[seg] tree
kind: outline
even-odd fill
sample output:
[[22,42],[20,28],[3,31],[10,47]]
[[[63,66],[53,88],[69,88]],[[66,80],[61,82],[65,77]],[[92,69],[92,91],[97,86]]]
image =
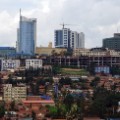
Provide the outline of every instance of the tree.
[[4,117],[5,111],[5,109],[3,105],[0,105],[0,118]]
[[52,118],[56,118],[58,115],[58,111],[57,113],[58,110],[56,106],[49,106],[48,109],[51,117],[52,115]]
[[62,77],[59,82],[61,85],[71,85],[72,83],[72,82],[71,78],[68,77],[64,78]]
[[71,109],[72,104],[74,103],[74,99],[72,95],[70,94],[69,94],[65,97],[64,102],[64,103],[67,107],[67,111],[70,111]]
[[15,101],[13,100],[10,105],[11,110],[14,110],[15,108]]
[[33,110],[32,112],[32,116],[33,120],[36,120],[36,114]]
[[53,49],[51,53],[53,57],[54,56],[57,56],[58,55],[56,51],[54,50]]
[[60,73],[61,71],[60,67],[58,66],[53,66],[52,69],[52,73],[55,75]]
[[97,87],[98,83],[100,82],[100,78],[99,77],[95,77],[92,81],[90,85],[93,87]]
[[109,91],[103,88],[96,88],[93,96],[93,100],[92,105],[90,111],[92,112],[89,114],[97,115],[102,118],[103,118],[107,115],[108,116],[113,115],[117,115],[117,111],[118,103],[120,99],[120,93],[118,92],[113,91]]

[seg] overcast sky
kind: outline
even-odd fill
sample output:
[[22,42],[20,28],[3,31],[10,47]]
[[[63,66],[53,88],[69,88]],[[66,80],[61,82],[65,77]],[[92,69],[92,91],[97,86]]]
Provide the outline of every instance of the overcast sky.
[[47,46],[50,41],[54,43],[54,30],[56,29],[60,29],[63,27],[59,25],[64,22],[66,24],[75,24],[70,26],[65,26],[72,30],[85,33],[85,46],[88,48],[93,47],[97,47],[102,45],[102,39],[104,38],[113,36],[113,33],[118,31],[120,32],[120,0],[0,0],[0,46],[15,46],[17,38],[17,33],[16,31],[18,26],[19,18],[19,10],[21,7],[22,11],[22,15],[28,17],[37,18],[37,46]]

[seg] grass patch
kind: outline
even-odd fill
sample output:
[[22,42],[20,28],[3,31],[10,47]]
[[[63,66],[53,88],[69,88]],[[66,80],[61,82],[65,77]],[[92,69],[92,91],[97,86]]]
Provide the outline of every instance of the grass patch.
[[61,68],[61,74],[66,75],[88,75],[89,73],[89,72],[83,69],[79,69],[69,68]]

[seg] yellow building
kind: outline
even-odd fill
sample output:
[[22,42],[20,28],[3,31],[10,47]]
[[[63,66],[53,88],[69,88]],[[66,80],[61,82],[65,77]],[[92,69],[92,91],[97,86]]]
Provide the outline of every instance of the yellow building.
[[49,47],[36,47],[36,54],[41,55],[52,55],[54,53],[61,54],[59,53],[65,52],[68,50],[64,48],[52,48],[52,43],[50,42],[48,46]]

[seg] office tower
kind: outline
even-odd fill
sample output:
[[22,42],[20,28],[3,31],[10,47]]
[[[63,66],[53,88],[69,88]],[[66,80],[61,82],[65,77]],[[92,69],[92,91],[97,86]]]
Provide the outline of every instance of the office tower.
[[55,30],[55,45],[56,49],[58,47],[62,48],[60,47],[69,48],[70,48],[70,36],[71,32],[70,29],[66,28],[61,29],[63,30]]
[[85,47],[84,43],[85,39],[84,33],[83,32],[79,33],[75,31],[71,31],[71,30],[67,28],[63,28],[62,30],[55,30],[55,47],[59,47],[70,48],[74,49],[77,48],[84,48]]
[[25,54],[29,54],[33,55],[35,53],[36,43],[36,19],[33,19],[29,18],[31,19],[21,16],[21,11],[20,13],[20,17],[19,28],[17,30],[17,52]]
[[116,33],[115,32],[114,37],[108,38],[103,39],[103,48],[106,48],[114,50],[120,51],[120,33]]

